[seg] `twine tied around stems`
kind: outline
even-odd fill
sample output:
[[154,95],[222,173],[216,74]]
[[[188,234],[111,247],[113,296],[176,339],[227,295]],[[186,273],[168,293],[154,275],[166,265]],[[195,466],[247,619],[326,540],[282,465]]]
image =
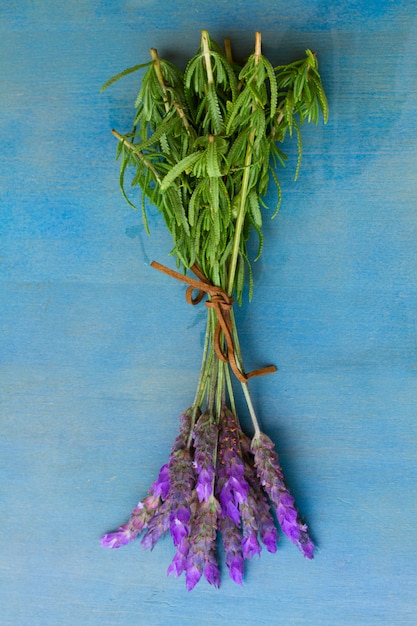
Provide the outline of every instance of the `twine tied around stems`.
[[[228,362],[237,379],[242,383],[247,383],[248,379],[252,377],[264,375],[277,371],[276,367],[272,365],[253,370],[248,373],[243,372],[238,365],[236,357],[233,335],[233,328],[231,316],[231,311],[234,300],[221,288],[211,284],[195,263],[191,268],[198,280],[175,271],[153,260],[151,267],[187,284],[186,297],[187,304],[196,305],[201,302],[206,293],[210,298],[206,302],[206,307],[214,309],[217,320],[214,336],[214,349],[219,359],[224,362]],[[226,351],[222,346],[222,334],[223,334],[226,346]],[[194,290],[197,290],[197,295],[193,297]]]

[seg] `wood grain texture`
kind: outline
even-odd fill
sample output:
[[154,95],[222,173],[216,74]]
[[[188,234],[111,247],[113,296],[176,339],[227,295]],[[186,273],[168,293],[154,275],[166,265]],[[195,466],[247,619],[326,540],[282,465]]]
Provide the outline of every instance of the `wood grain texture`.
[[[154,0],[9,1],[1,7],[1,124],[0,183],[1,194],[0,511],[3,535],[0,563],[0,623],[5,626],[145,626],[208,625],[411,626],[417,622],[417,563],[415,543],[417,456],[416,398],[417,386],[417,282],[416,129],[417,3],[413,0],[309,0],[244,2],[176,0],[163,6]],[[295,145],[286,146],[291,162],[282,174],[283,204],[277,220],[266,223],[264,254],[255,271],[256,288],[253,302],[237,312],[247,368],[275,362],[279,374],[250,382],[264,430],[275,440],[290,486],[319,546],[315,560],[309,563],[283,538],[276,556],[264,553],[247,567],[243,588],[233,585],[224,570],[219,592],[202,582],[188,594],[183,581],[164,576],[174,550],[168,538],[148,554],[138,544],[113,552],[101,549],[97,537],[123,522],[167,458],[181,412],[193,399],[201,352],[204,312],[185,305],[182,287],[150,269],[149,261],[169,262],[170,240],[150,207],[151,239],[145,235],[138,214],[127,207],[119,194],[111,128],[128,129],[137,80],[131,77],[100,96],[99,87],[113,73],[147,59],[151,45],[180,65],[195,51],[202,27],[220,40],[228,34],[239,54],[249,51],[255,30],[262,30],[265,50],[275,63],[295,59],[307,46],[317,51],[331,107],[328,127],[306,128],[303,164],[299,180],[294,184]],[[240,402],[243,423],[248,424],[244,405]]]

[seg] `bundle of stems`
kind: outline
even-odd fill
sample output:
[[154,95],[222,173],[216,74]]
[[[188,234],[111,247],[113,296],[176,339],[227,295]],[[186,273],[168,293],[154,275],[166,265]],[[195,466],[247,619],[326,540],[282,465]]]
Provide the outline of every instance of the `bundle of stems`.
[[[194,554],[192,537],[198,530],[199,544],[203,546],[201,516],[211,514],[210,527],[220,530],[230,555],[231,525],[241,533],[240,547],[233,554],[242,553],[244,558],[251,557],[259,535],[270,550],[259,510],[264,511],[266,501],[274,505],[282,528],[307,557],[312,558],[312,543],[285,484],[272,443],[261,431],[249,393],[248,379],[275,371],[274,365],[245,373],[233,310],[234,299],[241,303],[246,284],[251,299],[253,290],[253,278],[248,243],[252,230],[256,232],[259,244],[255,260],[261,255],[263,242],[262,225],[263,215],[268,208],[263,200],[271,180],[277,187],[277,202],[272,217],[277,214],[281,198],[277,168],[286,164],[286,156],[279,146],[287,136],[297,138],[298,149],[297,178],[302,154],[301,127],[306,121],[318,124],[320,113],[327,122],[328,108],[319,73],[316,55],[307,49],[304,59],[276,67],[262,54],[260,33],[256,33],[255,50],[242,66],[233,59],[230,42],[226,40],[224,50],[202,30],[200,48],[183,71],[160,57],[155,49],[151,49],[151,61],[123,71],[109,80],[103,89],[130,73],[146,68],[135,104],[136,111],[131,132],[123,135],[114,130],[118,143],[117,156],[121,159],[120,184],[126,200],[134,206],[125,189],[126,170],[133,170],[131,185],[142,190],[142,217],[148,233],[147,202],[156,206],[172,236],[176,271],[153,261],[154,267],[187,284],[187,302],[197,305],[206,295],[207,324],[201,371],[194,401],[183,417],[180,432],[167,465],[127,525],[103,537],[103,545],[115,548],[129,541],[146,527],[145,545],[169,529],[178,549],[177,560],[170,568],[175,574],[186,572],[188,589],[202,573],[214,584],[218,582],[211,538],[207,549]],[[241,431],[236,413],[232,376],[240,380],[254,428],[252,443]],[[179,479],[189,486],[188,500],[179,505],[175,487]],[[228,564],[232,578],[241,583],[242,568]],[[245,551],[245,533],[253,539],[250,549]],[[229,483],[230,476],[240,484],[234,492]],[[194,473],[186,478],[187,464],[191,462]]]

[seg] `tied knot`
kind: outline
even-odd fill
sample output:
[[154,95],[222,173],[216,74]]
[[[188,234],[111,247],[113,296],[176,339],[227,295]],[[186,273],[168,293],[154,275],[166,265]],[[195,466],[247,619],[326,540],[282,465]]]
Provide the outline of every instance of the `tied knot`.
[[[240,382],[245,383],[252,377],[268,374],[276,371],[276,367],[272,365],[251,371],[252,372],[246,373],[239,367],[236,356],[233,334],[233,327],[231,313],[234,299],[230,296],[221,288],[211,284],[196,264],[190,268],[199,280],[184,275],[154,261],[150,264],[154,268],[170,276],[187,284],[186,297],[187,304],[196,305],[200,303],[206,294],[211,298],[206,301],[206,307],[215,311],[217,321],[214,336],[214,347],[217,357],[224,362],[228,362],[233,372]],[[196,289],[197,295],[193,295]]]
[[206,301],[206,308],[212,308],[217,310],[219,309],[223,311],[231,311],[234,299],[229,297],[224,293],[221,294],[218,294],[211,296],[211,299]]

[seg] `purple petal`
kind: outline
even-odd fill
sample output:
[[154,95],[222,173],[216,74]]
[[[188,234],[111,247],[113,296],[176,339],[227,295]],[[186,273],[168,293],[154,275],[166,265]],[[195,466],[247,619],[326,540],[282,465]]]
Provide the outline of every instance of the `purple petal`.
[[178,553],[177,552],[167,570],[167,575],[174,574],[176,578],[177,577],[181,575],[185,568],[186,559],[185,558],[182,554]]
[[304,543],[300,542],[299,546],[305,557],[309,559],[313,559],[314,557],[313,553],[314,551],[314,545],[313,543],[309,538],[306,543]]
[[244,566],[244,562],[243,558],[237,555],[231,560],[230,564],[228,564],[230,576],[235,583],[242,585],[243,581]]
[[256,533],[251,533],[249,537],[245,537],[242,541],[242,547],[243,555],[245,559],[251,559],[254,555],[259,555],[261,551],[261,547],[258,541]]
[[200,480],[196,486],[196,491],[200,502],[205,502],[209,501],[209,500],[213,494],[213,492],[212,481],[203,483]]
[[189,529],[190,511],[182,506],[177,509],[171,512],[170,523],[170,532],[175,546],[178,546],[183,539],[189,535]]
[[117,531],[103,535],[100,539],[101,545],[106,548],[115,549],[127,544],[136,537],[136,533],[133,537],[128,524],[120,527]]
[[189,543],[187,539],[184,539],[179,545],[176,553],[167,571],[167,575],[173,573],[177,578],[185,569],[187,561],[187,556],[189,549]]
[[160,496],[163,501],[167,498],[170,486],[169,479],[169,473],[168,464],[164,464],[161,468],[157,480],[152,484],[151,489],[155,496]]
[[187,525],[190,519],[190,511],[186,508],[182,506],[176,510],[175,514],[175,518],[180,522]]
[[186,572],[186,586],[188,591],[191,591],[199,581],[202,575],[202,573],[201,569],[194,565],[189,566],[191,567],[187,567]]
[[272,529],[272,530],[264,532],[261,536],[261,538],[268,552],[272,553],[276,553],[277,549],[277,543],[276,545],[277,539],[278,534],[276,530],[277,529]]
[[220,587],[220,575],[218,567],[213,563],[207,562],[204,569],[204,574],[207,581],[212,585],[216,587]]
[[175,546],[178,546],[181,541],[188,535],[188,531],[187,527],[178,520],[174,519],[170,525],[170,532]]
[[240,516],[238,508],[235,506],[233,502],[229,501],[227,504],[226,509],[226,514],[234,521],[236,525],[239,525],[240,521]]

